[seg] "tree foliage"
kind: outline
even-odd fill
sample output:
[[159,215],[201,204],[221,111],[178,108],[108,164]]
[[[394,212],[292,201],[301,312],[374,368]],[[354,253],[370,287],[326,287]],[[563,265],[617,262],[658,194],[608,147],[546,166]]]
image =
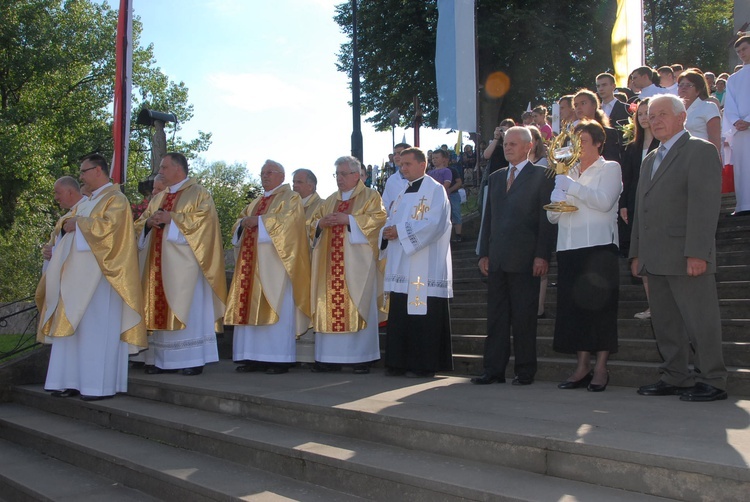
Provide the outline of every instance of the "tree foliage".
[[242,163],[227,164],[226,162],[219,161],[208,164],[200,160],[192,165],[192,174],[201,185],[211,194],[218,213],[221,226],[223,241],[225,249],[231,247],[232,234],[231,230],[239,215],[249,202],[263,194],[262,190],[257,182],[248,178],[246,164]]
[[[52,187],[55,179],[63,175],[77,176],[80,156],[96,151],[111,158],[113,147],[111,128],[115,65],[115,38],[117,15],[107,4],[97,4],[90,0],[25,0],[0,2],[0,158],[0,301],[21,298],[33,293],[41,265],[39,244],[45,241],[60,213],[52,198]],[[134,19],[133,117],[142,105],[176,113],[183,124],[192,118],[192,106],[188,102],[188,90],[184,83],[172,83],[156,65],[152,46],[140,47],[141,22]],[[129,180],[126,193],[133,195],[138,180],[150,173],[150,130],[136,127],[131,134],[131,156],[129,160]],[[168,147],[192,157],[209,146],[211,135],[201,132],[197,138],[185,140],[179,136],[180,123],[168,129]]]
[[[558,96],[586,87],[592,88],[597,73],[612,70],[610,40],[616,14],[616,0],[477,0],[478,79],[479,87],[492,72],[503,72],[510,79],[510,89],[499,99],[480,94],[480,118],[485,130],[491,130],[499,119],[509,116],[518,119],[528,103],[551,105]],[[434,62],[437,19],[437,0],[358,0],[358,44],[360,55],[363,112],[373,114],[368,118],[380,131],[390,127],[388,113],[395,107],[401,111],[401,125],[408,125],[414,116],[413,97],[418,96],[426,126],[435,127],[437,123],[437,97]],[[646,0],[644,4],[646,23],[647,61],[652,64],[669,64],[674,62],[714,69],[724,68],[728,41],[731,36],[731,0]],[[345,2],[337,5],[335,20],[351,39],[351,3]],[[351,75],[351,42],[340,46],[338,69]]]

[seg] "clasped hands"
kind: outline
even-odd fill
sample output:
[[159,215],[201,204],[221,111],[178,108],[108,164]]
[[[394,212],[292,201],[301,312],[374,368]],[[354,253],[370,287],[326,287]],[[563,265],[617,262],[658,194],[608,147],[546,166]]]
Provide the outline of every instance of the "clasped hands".
[[342,225],[349,225],[349,218],[348,214],[340,212],[334,212],[325,216],[318,221],[318,226],[321,228],[325,228]]
[[390,240],[394,240],[398,239],[398,233],[397,228],[395,225],[391,225],[393,226],[384,227],[383,232],[383,239]]
[[149,227],[160,226],[166,225],[167,223],[171,222],[171,217],[169,212],[163,210],[159,210],[152,215],[146,222]]
[[733,124],[736,130],[739,131],[743,131],[747,130],[750,126],[750,122],[743,120],[738,120]]

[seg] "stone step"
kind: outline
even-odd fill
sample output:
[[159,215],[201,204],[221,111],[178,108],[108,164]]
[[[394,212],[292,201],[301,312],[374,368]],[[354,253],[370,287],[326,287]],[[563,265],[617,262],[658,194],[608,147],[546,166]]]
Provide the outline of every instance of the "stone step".
[[[452,301],[457,303],[486,302],[487,294],[487,288],[486,284],[480,288],[470,288],[471,285],[463,282],[454,285],[454,296]],[[717,284],[717,291],[720,299],[745,299],[750,298],[750,281],[732,281]],[[619,290],[620,300],[633,301],[645,301],[646,297],[642,283],[638,282],[634,284],[630,282],[625,284],[620,284]],[[546,293],[547,301],[554,302],[557,297],[557,288],[548,286]]]
[[[109,435],[124,440],[127,436],[137,443],[148,442],[163,448],[176,449],[163,443],[178,446],[183,456],[192,457],[191,464],[160,458],[173,470],[190,469],[181,475],[192,477],[211,471],[205,464],[224,465],[226,470],[210,473],[223,485],[232,485],[232,471],[242,472],[250,467],[262,467],[271,477],[283,473],[291,486],[293,478],[335,488],[339,493],[324,500],[348,500],[353,498],[339,492],[355,493],[370,500],[556,500],[568,494],[580,499],[605,500],[639,500],[645,495],[566,479],[554,478],[538,473],[481,461],[466,459],[379,442],[373,436],[365,439],[304,428],[320,420],[329,421],[324,428],[334,424],[352,427],[351,416],[344,411],[343,418],[323,407],[305,406],[303,422],[285,425],[225,412],[227,405],[236,409],[255,406],[248,402],[247,396],[221,394],[216,392],[201,396],[185,388],[179,389],[162,388],[164,398],[180,396],[183,406],[131,397],[122,397],[92,406],[69,401],[56,406],[56,412],[79,417],[77,421],[62,419],[68,431],[75,429],[77,442],[88,443],[92,441],[77,436]],[[40,426],[33,431],[27,420],[3,418],[20,435],[44,435],[48,432]],[[61,420],[51,421],[52,415],[36,408],[22,407],[34,424],[55,425]],[[289,485],[281,485],[270,492],[296,500],[323,500],[313,494],[278,493],[283,488],[291,492]],[[25,390],[24,401],[36,401],[35,405],[43,407],[50,398],[38,390]],[[282,403],[269,403],[266,407],[276,415],[287,415],[290,410]],[[400,424],[386,423],[387,427],[395,428],[401,437],[405,437],[410,428]],[[237,480],[236,492],[253,493],[257,490]],[[87,421],[107,423],[128,434],[103,429]],[[196,399],[201,401],[200,409],[186,410]],[[146,442],[140,435],[154,439]]]
[[159,500],[144,493],[124,486],[112,480],[75,466],[5,440],[0,440],[0,486],[1,500],[15,501],[50,500],[73,500],[80,502],[122,501],[155,502]]
[[[270,498],[276,497],[288,500],[335,501],[353,500],[353,497],[290,478],[251,468],[205,454],[138,437],[136,432],[150,433],[148,423],[128,421],[125,410],[121,416],[108,414],[106,405],[86,406],[79,400],[58,400],[39,390],[37,399],[60,401],[48,407],[57,414],[13,403],[0,405],[0,434],[5,439],[63,462],[133,487],[161,500],[202,501],[217,500],[245,500],[253,494],[266,494]],[[125,434],[104,426],[118,427],[116,420],[130,422],[138,430],[132,434]],[[131,404],[132,398],[118,397],[112,403]],[[179,430],[181,424],[175,424],[172,435],[187,435]],[[100,426],[88,421],[107,422]],[[97,500],[110,500],[104,496]]]
[[[647,339],[642,338],[632,339],[619,337],[618,342],[619,348],[618,352],[610,356],[611,360],[642,362],[653,363],[661,363],[662,359],[658,350],[657,343],[653,338]],[[746,367],[750,368],[750,342],[730,342],[724,341],[723,346],[724,361],[727,366]],[[465,354],[482,355],[484,350],[485,335],[472,335],[452,334],[452,346],[454,353]],[[553,350],[553,336],[537,336],[537,356],[545,358],[553,358],[561,356]]]
[[[622,338],[635,339],[653,339],[653,333],[650,320],[629,319],[618,319],[618,336]],[[724,341],[750,343],[750,319],[724,319],[722,323],[722,336]],[[456,334],[485,336],[487,332],[487,321],[486,317],[455,319],[451,319],[452,333]],[[553,336],[555,319],[553,318],[538,319],[537,336]]]
[[[719,301],[719,307],[722,319],[743,318],[750,318],[750,299],[728,299]],[[481,301],[469,303],[461,303],[453,301],[450,305],[451,319],[474,318],[487,315],[487,304]],[[644,310],[648,306],[644,301],[619,301],[618,318],[625,319],[632,318],[635,314]],[[545,311],[555,315],[556,311],[556,303],[552,301],[547,301],[545,305]]]
[[[638,387],[659,381],[658,363],[613,360],[608,363],[611,385],[630,387],[634,391]],[[536,379],[540,381],[557,382],[565,380],[576,369],[576,361],[575,356],[568,356],[555,353],[555,357],[539,357]],[[731,395],[742,396],[750,396],[750,370],[746,368],[733,367],[727,366],[728,373],[727,390]],[[481,355],[473,354],[459,354],[454,351],[454,372],[460,375],[480,375],[484,372]],[[513,379],[513,357],[511,357],[506,373],[508,379]]]

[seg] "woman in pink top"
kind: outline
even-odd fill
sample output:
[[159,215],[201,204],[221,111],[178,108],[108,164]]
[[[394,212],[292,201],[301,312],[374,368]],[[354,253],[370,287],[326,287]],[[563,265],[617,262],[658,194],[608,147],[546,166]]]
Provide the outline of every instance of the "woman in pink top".
[[551,126],[547,122],[547,110],[545,106],[539,105],[532,110],[532,113],[534,124],[539,130],[545,140],[545,141],[549,141],[552,137],[553,134]]

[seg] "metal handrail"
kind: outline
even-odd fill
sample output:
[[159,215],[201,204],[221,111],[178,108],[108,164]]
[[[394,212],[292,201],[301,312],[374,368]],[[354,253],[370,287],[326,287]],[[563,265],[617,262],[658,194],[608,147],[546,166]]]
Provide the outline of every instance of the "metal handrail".
[[[9,350],[0,350],[0,361],[35,347],[40,344],[36,340],[36,335],[34,327],[36,326],[38,315],[37,306],[33,305],[14,312],[0,316],[0,328],[8,327],[8,319],[28,312],[35,311],[35,315],[31,318],[22,332],[17,342],[13,348]],[[1,306],[0,309],[6,309],[23,302],[27,302],[33,298],[32,296],[14,301]]]

